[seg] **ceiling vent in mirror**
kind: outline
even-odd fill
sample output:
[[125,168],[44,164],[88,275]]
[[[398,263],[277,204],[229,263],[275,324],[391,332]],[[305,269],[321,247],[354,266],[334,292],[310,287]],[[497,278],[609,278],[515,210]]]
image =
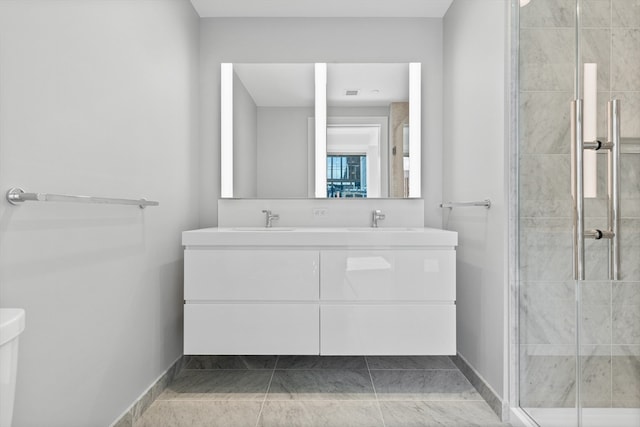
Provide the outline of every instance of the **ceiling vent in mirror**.
[[355,89],[350,89],[352,90],[347,89],[346,91],[345,89],[345,95],[348,96],[357,96],[359,94],[359,90]]

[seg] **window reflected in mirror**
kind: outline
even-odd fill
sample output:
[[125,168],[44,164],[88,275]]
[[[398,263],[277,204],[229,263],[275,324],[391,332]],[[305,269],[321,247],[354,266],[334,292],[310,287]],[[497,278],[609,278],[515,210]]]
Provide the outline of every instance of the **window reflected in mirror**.
[[360,197],[362,198],[367,197],[367,182],[366,178],[367,166],[367,159],[365,154],[352,154],[344,155],[327,153],[327,197],[331,198],[340,197]]

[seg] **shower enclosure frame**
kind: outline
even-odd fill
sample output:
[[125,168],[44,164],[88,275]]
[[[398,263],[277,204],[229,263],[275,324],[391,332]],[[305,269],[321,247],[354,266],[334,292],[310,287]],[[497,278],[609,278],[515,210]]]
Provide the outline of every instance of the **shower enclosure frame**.
[[[601,239],[609,242],[609,276],[607,282],[613,283],[619,279],[620,261],[620,199],[619,195],[620,183],[619,169],[620,165],[620,100],[610,100],[607,107],[608,129],[605,141],[584,141],[583,135],[582,98],[582,27],[581,23],[583,0],[575,0],[574,79],[574,99],[571,105],[572,190],[573,198],[573,269],[575,296],[575,386],[575,425],[583,427],[583,398],[581,391],[583,368],[581,363],[584,356],[580,340],[583,333],[582,324],[582,304],[581,289],[585,282],[585,270],[584,249],[585,239]],[[511,0],[509,5],[510,83],[510,120],[508,152],[509,210],[508,232],[509,236],[509,297],[508,301],[509,327],[509,395],[511,420],[516,425],[534,426],[546,424],[537,424],[534,416],[521,407],[521,395],[520,388],[523,378],[520,364],[521,358],[520,317],[521,287],[520,252],[521,248],[520,209],[520,125],[520,57],[521,53],[520,0]],[[582,172],[582,152],[586,149],[607,151],[607,229],[585,230]],[[615,91],[610,87],[609,92]]]

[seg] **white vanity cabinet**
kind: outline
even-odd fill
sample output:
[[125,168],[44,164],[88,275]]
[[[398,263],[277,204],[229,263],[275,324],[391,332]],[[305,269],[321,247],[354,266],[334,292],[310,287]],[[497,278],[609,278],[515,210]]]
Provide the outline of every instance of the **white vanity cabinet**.
[[331,250],[321,251],[321,282],[320,286],[321,304],[320,310],[321,352],[328,355],[354,355],[365,354],[388,355],[444,355],[455,354],[456,345],[455,268],[455,251],[438,249],[412,249],[360,250]]
[[321,275],[322,279],[320,291],[323,301],[389,301],[406,302],[429,301],[455,301],[455,267],[455,250],[421,249],[394,249],[376,250],[347,249],[343,250],[321,250]]
[[318,304],[319,278],[318,264],[319,252],[315,250],[240,249],[230,248],[224,249],[195,247],[185,249],[184,316],[184,354],[252,355],[265,354],[319,354],[319,308]]
[[413,231],[381,232],[341,229],[270,231],[237,231],[229,229],[204,229],[182,233],[185,247],[184,322],[184,354],[240,354],[403,355],[456,355],[455,257],[456,233],[439,230]]
[[194,249],[185,250],[185,272],[184,296],[185,300],[225,301],[229,300],[240,301],[318,301],[319,291],[319,252],[315,250],[241,249]]

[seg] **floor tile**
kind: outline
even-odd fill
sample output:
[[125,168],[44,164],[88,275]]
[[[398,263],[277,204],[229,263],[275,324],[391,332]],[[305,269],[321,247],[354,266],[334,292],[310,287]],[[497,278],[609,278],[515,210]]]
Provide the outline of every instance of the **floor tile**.
[[277,365],[277,369],[361,369],[367,369],[367,367],[364,356],[280,356]]
[[506,427],[510,424],[501,422],[485,402],[478,402],[474,401],[464,402],[459,401],[453,402],[400,401],[398,402],[380,402],[381,408],[386,427],[487,427]]
[[454,370],[372,370],[371,374],[378,400],[482,400],[482,398],[461,372]]
[[377,402],[373,401],[267,401],[264,406],[258,426],[263,427],[369,427],[384,426]]
[[276,370],[266,400],[374,400],[375,398],[368,370],[350,370],[342,369],[340,370]]
[[367,356],[366,359],[370,370],[385,369],[457,369],[448,356]]
[[389,427],[438,426],[442,427],[509,426],[499,422],[498,418],[448,357],[433,356],[335,357],[300,356],[199,356],[190,358],[187,369],[183,370],[140,418],[134,422],[133,427],[226,426],[259,427],[350,427]]
[[273,371],[267,370],[183,370],[158,398],[158,400],[174,400],[187,399],[192,400],[196,399],[205,400],[263,400],[265,396]]
[[133,426],[136,427],[252,427],[256,424],[261,408],[262,402],[232,402],[210,401],[156,401]]
[[186,369],[270,369],[274,369],[275,367],[278,356],[189,356],[189,360],[185,368]]

